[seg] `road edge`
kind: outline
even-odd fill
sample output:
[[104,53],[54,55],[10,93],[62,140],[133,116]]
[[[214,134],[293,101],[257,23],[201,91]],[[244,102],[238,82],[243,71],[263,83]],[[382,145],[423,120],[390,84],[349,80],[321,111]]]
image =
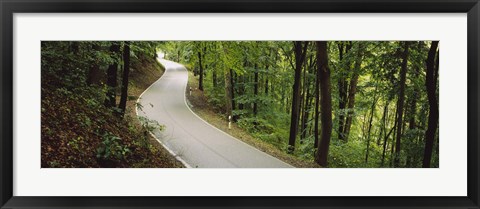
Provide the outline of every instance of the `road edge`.
[[[157,138],[153,132],[149,131],[149,134],[161,145],[176,159],[182,163],[186,168],[193,168],[193,167],[189,165],[189,164],[172,150],[168,147],[158,138]],[[139,104],[142,97],[144,93],[148,91],[149,89],[163,78],[167,70],[165,67],[165,72],[163,73],[161,77],[154,82],[146,89],[142,92],[136,101],[135,107],[135,111],[137,118],[138,119],[139,119],[138,110],[138,105],[136,104]],[[163,64],[158,60],[161,58],[157,58],[156,61],[163,66]]]
[[[209,123],[198,115],[192,110],[190,106],[187,102],[187,95],[186,97],[187,92],[188,80],[189,77],[188,70],[183,64],[175,62],[176,63],[184,67],[187,71],[187,83],[185,84],[184,91],[184,102],[187,107],[195,116],[208,125],[219,131],[228,136],[252,148],[270,157],[280,161],[284,163],[292,168],[298,168],[286,162],[267,153],[261,150],[256,147],[249,144],[243,141],[220,129]],[[268,168],[271,169],[286,169],[284,168]]]

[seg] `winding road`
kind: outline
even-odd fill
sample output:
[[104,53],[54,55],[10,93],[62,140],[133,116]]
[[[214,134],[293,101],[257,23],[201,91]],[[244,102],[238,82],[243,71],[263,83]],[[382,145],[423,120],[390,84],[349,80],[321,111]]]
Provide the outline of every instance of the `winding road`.
[[159,62],[165,67],[165,72],[162,77],[150,86],[140,97],[138,101],[143,108],[137,108],[137,114],[146,118],[157,121],[166,127],[164,131],[155,131],[153,134],[157,140],[179,160],[183,162],[187,167],[200,168],[288,168],[292,166],[257,149],[231,136],[207,123],[193,112],[187,104],[185,94],[188,78],[188,73],[186,69],[183,65],[170,61],[158,58]]

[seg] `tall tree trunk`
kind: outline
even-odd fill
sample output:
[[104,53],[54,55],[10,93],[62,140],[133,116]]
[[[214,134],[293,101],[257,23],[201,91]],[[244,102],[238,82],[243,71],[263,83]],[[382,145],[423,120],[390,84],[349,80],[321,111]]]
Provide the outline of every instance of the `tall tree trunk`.
[[309,93],[310,95],[309,88],[309,78],[308,80],[309,69],[311,65],[313,55],[311,55],[308,60],[309,65],[305,59],[304,63],[303,82],[301,108],[300,107],[301,112],[300,127],[300,143],[302,144],[306,136],[306,130],[308,115],[308,111],[309,105],[308,107]]
[[120,107],[122,116],[124,115],[126,109],[126,105],[128,96],[128,88],[129,78],[130,58],[130,44],[127,40],[124,44],[123,57],[124,64],[123,68],[122,85],[121,92],[121,96],[119,106]]
[[[417,106],[416,108],[417,98],[417,92],[419,91],[416,87],[416,85],[413,86],[413,91],[411,96],[409,99],[409,126],[409,130],[415,131],[416,127],[416,122],[415,120],[416,112]],[[406,166],[404,167],[412,167],[412,163],[414,155],[410,150],[407,154]],[[413,73],[413,78],[414,80],[418,79],[419,72],[418,68],[415,67]],[[416,138],[418,138],[416,136],[411,139],[411,143],[417,146]]]
[[306,137],[307,133],[307,129],[308,115],[309,112],[308,111],[310,107],[309,100],[310,102],[310,90],[309,86],[307,86],[305,99],[304,104],[303,113],[302,113],[301,134],[301,141],[299,142],[303,143],[303,141]]
[[401,140],[402,136],[403,119],[404,105],[405,94],[406,78],[407,69],[408,57],[409,42],[404,42],[404,51],[402,55],[402,62],[400,76],[400,86],[398,102],[397,109],[397,129],[395,146],[395,150],[394,167],[399,167],[400,163]]
[[[265,87],[264,92],[267,97],[268,96],[269,90],[269,81],[268,77],[269,73],[269,65],[268,60],[265,65],[266,72],[264,78],[265,76],[265,82],[264,89]],[[269,60],[272,57],[270,56],[271,52],[268,57]]]
[[395,118],[394,126],[393,137],[390,147],[390,159],[389,163],[390,167],[393,167],[394,158],[395,144],[397,124],[398,110],[398,108],[395,108]]
[[[338,124],[338,138],[343,141],[344,135],[343,133],[344,129],[344,112],[346,105],[346,96],[347,94],[345,86],[345,77],[344,75],[340,75],[337,82],[339,94],[339,112],[338,117],[339,115]],[[342,41],[337,44],[339,52],[339,59],[341,63],[343,60],[344,45]]]
[[116,105],[116,98],[117,78],[117,73],[118,67],[117,54],[118,56],[120,50],[120,46],[118,42],[112,42],[112,44],[110,47],[110,51],[116,60],[111,64],[109,66],[107,72],[107,83],[108,89],[106,94],[105,105],[107,107],[115,107]]
[[[231,103],[232,113],[233,115],[233,109],[234,111],[236,107],[235,100],[235,81],[234,77],[236,74],[235,75],[235,71],[232,70],[234,69],[230,69],[230,87],[231,99]],[[236,122],[236,117],[231,116],[233,117]]]
[[307,137],[307,133],[311,135],[311,129],[312,127],[308,125],[308,122],[310,118],[311,114],[312,103],[313,97],[311,90],[312,87],[315,88],[314,83],[313,86],[310,77],[310,73],[315,72],[316,72],[316,61],[317,63],[316,57],[312,55],[313,56],[310,56],[308,67],[307,65],[308,70],[306,70],[307,74],[307,79],[305,80],[306,96],[305,106],[302,119],[302,133],[301,137],[302,141]]
[[363,47],[364,47],[362,42],[359,42],[356,57],[354,69],[353,76],[350,81],[348,95],[348,101],[347,105],[348,111],[344,129],[344,136],[343,136],[345,141],[348,141],[349,134],[351,127],[353,119],[355,102],[355,97],[357,89],[357,84],[361,68],[363,53]]
[[382,125],[381,123],[380,132],[377,138],[377,143],[376,141],[377,146],[380,146],[381,145],[382,137],[383,136],[385,131],[386,131],[386,123],[385,119],[387,119],[384,117],[389,116],[385,114],[389,113],[385,110],[388,108],[384,108],[387,106],[384,106],[383,113],[381,119]]
[[[240,96],[245,94],[245,76],[243,75],[239,75],[239,82],[237,84],[239,97]],[[238,108],[239,110],[243,110],[244,108],[244,103],[242,102],[238,102]]]
[[315,78],[316,76],[315,83],[315,101],[314,120],[314,148],[318,148],[319,136],[319,113],[320,115],[319,107],[320,99],[319,101],[320,95],[320,79],[321,79],[318,66],[317,65],[317,69],[315,72]]
[[367,134],[367,144],[366,149],[365,164],[369,163],[368,162],[369,152],[371,137],[371,133],[373,118],[376,104],[378,100],[376,95],[378,84],[376,84],[374,92],[374,96],[372,105],[371,106],[369,122]]
[[322,131],[317,153],[315,159],[318,164],[323,167],[328,167],[328,155],[330,143],[331,134],[332,130],[332,110],[331,97],[330,74],[330,70],[328,66],[327,41],[318,41],[316,45],[317,45],[317,52],[318,72],[317,72],[320,76],[320,84],[321,114]]
[[[217,67],[217,63],[218,55],[216,54],[214,54],[214,62],[213,67],[211,71],[212,71],[212,85],[215,89],[217,86],[217,73],[216,69]],[[217,46],[215,43],[214,48],[214,52],[217,52]]]
[[268,96],[269,92],[269,81],[267,76],[265,79],[265,91],[264,91],[266,96]]
[[[385,158],[386,154],[387,144],[388,146],[388,140],[391,134],[395,132],[394,131],[396,128],[396,121],[393,127],[392,127],[388,133],[384,136],[384,140],[382,156],[381,167],[385,166],[384,165]],[[392,143],[392,147],[391,148],[393,154],[394,146],[393,148],[394,143]]]
[[427,93],[429,105],[428,127],[425,136],[425,147],[424,154],[423,163],[422,167],[427,168],[431,166],[432,151],[435,139],[435,136],[437,129],[439,117],[439,113],[438,104],[436,96],[436,90],[438,75],[438,62],[439,58],[437,54],[437,67],[434,66],[435,60],[435,56],[437,49],[438,45],[438,41],[433,41],[430,48],[427,59],[426,64],[427,68],[426,77],[426,83]]
[[384,107],[383,115],[382,119],[383,123],[382,125],[383,131],[383,137],[381,133],[379,138],[383,138],[383,149],[381,161],[381,167],[383,167],[384,163],[385,156],[387,144],[387,120],[389,116],[388,111],[389,102],[388,100]]
[[199,64],[199,84],[198,89],[202,91],[203,91],[203,76],[204,74],[202,62],[202,54],[199,50],[198,54]]
[[290,129],[289,141],[288,152],[293,153],[295,146],[296,137],[298,132],[298,121],[300,110],[300,104],[301,72],[306,53],[308,46],[308,42],[294,41],[295,64],[295,72],[293,89],[292,106],[291,118]]
[[233,106],[233,102],[232,104],[233,98],[233,88],[231,76],[232,72],[231,68],[227,70],[224,70],[224,74],[225,90],[225,107],[227,118],[229,117],[227,116],[232,116]]
[[[338,139],[343,140],[345,136],[344,132],[345,130],[345,110],[347,102],[348,84],[346,80],[346,76],[341,71],[337,83],[339,91],[339,109],[338,118],[339,116],[338,123]],[[344,55],[348,53],[350,50],[352,46],[351,42],[340,42],[336,45],[338,46],[339,54],[339,58],[340,62],[346,62],[345,67],[345,69],[343,69],[343,72],[348,72],[350,69],[350,63],[348,60],[344,60]]]
[[254,66],[254,97],[253,110],[254,116],[257,116],[258,112],[258,87],[259,81],[258,68],[256,63]]

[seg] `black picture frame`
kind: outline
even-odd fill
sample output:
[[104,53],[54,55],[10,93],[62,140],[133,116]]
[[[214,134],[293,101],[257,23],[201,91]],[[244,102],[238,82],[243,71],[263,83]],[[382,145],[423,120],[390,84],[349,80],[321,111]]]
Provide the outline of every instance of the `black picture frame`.
[[[0,0],[1,20],[0,46],[1,50],[0,113],[1,120],[0,133],[0,153],[1,157],[0,170],[0,202],[1,208],[184,208],[375,208],[479,208],[479,153],[478,132],[480,131],[478,123],[479,78],[479,20],[480,6],[478,0],[338,0],[233,0],[228,1],[214,0],[89,0],[82,1],[76,0]],[[256,13],[260,12],[273,13],[283,12],[310,13],[468,13],[468,180],[468,195],[464,197],[327,197],[27,197],[13,196],[13,120],[13,111],[15,107],[13,100],[13,13],[155,13],[157,12],[166,13],[190,13],[209,12]]]

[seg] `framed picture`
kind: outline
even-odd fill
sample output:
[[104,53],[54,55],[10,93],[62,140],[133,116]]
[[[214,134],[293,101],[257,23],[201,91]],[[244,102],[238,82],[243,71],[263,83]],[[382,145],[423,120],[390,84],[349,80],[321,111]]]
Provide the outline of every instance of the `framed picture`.
[[128,0],[96,1],[1,1],[1,127],[0,202],[2,208],[139,208],[281,208],[479,208],[478,115],[479,5],[477,0],[455,1],[451,0],[387,1],[303,1],[279,0],[239,1],[193,0],[171,1],[157,0],[137,2]]

